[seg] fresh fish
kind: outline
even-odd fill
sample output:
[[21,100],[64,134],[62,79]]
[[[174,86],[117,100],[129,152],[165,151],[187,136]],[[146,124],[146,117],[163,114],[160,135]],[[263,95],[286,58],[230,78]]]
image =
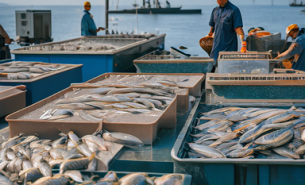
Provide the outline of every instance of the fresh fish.
[[82,144],[77,145],[77,150],[78,148],[79,152],[88,157],[92,156],[92,152],[90,151],[88,147],[85,143],[80,143]]
[[[203,124],[199,125],[193,128],[200,130],[203,130],[212,126],[218,124],[222,122],[226,122],[226,120],[221,120],[216,119],[209,121]],[[200,123],[200,120],[199,121]]]
[[230,148],[238,144],[236,143],[238,142],[229,142],[227,143],[223,143],[217,146],[216,149],[220,151],[224,154],[228,153],[230,150],[231,152]]
[[227,154],[226,153],[226,157],[231,158],[243,158],[249,155],[253,154],[254,150],[252,149],[248,149],[244,150],[236,150],[232,151]]
[[221,138],[221,136],[213,134],[208,134],[204,136],[195,141],[194,143],[199,144],[203,143],[204,141],[213,140]]
[[69,179],[66,177],[60,174],[57,174],[52,177],[44,177],[39,179],[32,184],[35,185],[42,185],[40,184],[49,185],[64,185],[68,183]]
[[168,95],[169,94],[165,91],[158,89],[141,88],[119,88],[112,90],[107,93],[107,95],[117,94],[128,93],[134,92],[139,93],[145,93],[152,94],[160,96]]
[[229,141],[238,137],[239,135],[239,133],[233,132],[229,133],[228,133],[215,141],[213,144],[212,144],[208,146],[213,147],[217,146],[222,143]]
[[22,168],[23,170],[27,170],[33,168],[33,166],[30,160],[24,160],[22,163]]
[[111,96],[107,95],[109,96],[104,96],[97,99],[93,99],[96,101],[105,102],[130,102],[132,101],[132,99],[124,95],[109,95]]
[[295,154],[299,155],[303,155],[305,152],[305,144],[304,144],[300,146],[296,149]]
[[49,164],[47,164],[49,163],[43,160],[41,160],[38,164],[39,172],[40,170],[41,174],[44,174],[42,175],[46,177],[48,176],[52,176],[52,170]]
[[119,179],[116,174],[115,172],[111,171],[109,171],[104,177],[102,180],[102,181],[113,182],[120,180]]
[[155,182],[154,180],[155,185],[173,185],[177,184],[177,185],[182,183],[183,179],[183,176],[179,174],[169,174],[158,178],[156,178]]
[[16,156],[15,152],[11,149],[9,149],[11,148],[7,149],[6,154],[8,160],[10,160],[10,161],[15,159],[16,157]]
[[50,150],[50,154],[52,158],[56,160],[59,159],[63,159],[65,154],[67,154],[67,150],[66,150],[62,148],[54,148]]
[[60,107],[61,109],[65,109],[80,110],[89,110],[96,109],[96,107],[84,104],[85,103],[71,103],[67,104],[61,104],[57,106]]
[[70,131],[68,134],[68,136],[70,140],[73,144],[75,146],[79,143],[80,139],[73,131]]
[[22,166],[23,160],[22,158],[17,158],[14,164],[14,168],[16,172],[18,172],[22,170]]
[[142,184],[149,185],[154,185],[154,182],[148,178],[147,174],[143,173],[133,173],[128,175],[127,175],[123,177],[119,180],[120,185],[138,185]]
[[223,108],[218,109],[208,112],[202,114],[205,115],[209,115],[217,113],[221,113],[225,112],[229,110],[239,110],[243,108],[233,107],[225,107]]
[[29,169],[25,169],[27,170],[20,171],[19,175],[20,177],[25,176],[24,178],[25,182],[31,182],[29,181],[33,182],[42,177],[43,177],[43,176],[39,170],[38,168],[31,168]]
[[67,109],[60,109],[56,110],[53,114],[48,120],[53,120],[62,119],[70,117],[74,115],[72,111]]
[[79,171],[73,170],[69,170],[71,171],[67,171],[63,174],[69,177],[73,180],[77,182],[83,182],[82,175]]
[[296,159],[300,159],[300,156],[295,153],[287,148],[285,147],[280,147],[278,148],[273,148],[273,151],[282,156],[289,158]]
[[189,143],[190,148],[199,153],[204,155],[205,156],[211,158],[225,158],[227,157],[218,150],[208,146],[202,145],[191,143]]
[[88,166],[90,162],[95,156],[95,154],[94,154],[90,157],[74,159],[69,159],[64,161],[60,166],[60,174],[63,174],[65,171],[70,170],[77,170],[86,169]]
[[246,115],[248,118],[252,118],[260,115],[263,114],[274,111],[276,111],[276,109],[263,109],[256,111]]
[[97,145],[99,149],[99,150],[103,150],[106,151],[107,149],[105,142],[106,141],[102,138],[92,135],[87,135],[82,137],[82,141],[85,143],[89,142],[88,141]]
[[144,145],[142,141],[136,137],[128,134],[115,132],[107,132],[103,134],[103,139],[107,141],[123,145],[127,147],[132,147],[130,148],[137,147],[143,147]]
[[[136,103],[140,103],[144,105],[145,105],[145,107],[153,109],[154,107],[155,109],[155,107],[154,103],[151,102],[145,99],[137,98],[136,98],[132,101]],[[135,108],[137,108],[136,106]]]
[[68,138],[66,134],[60,133],[59,135],[62,137],[52,142],[52,147],[55,148],[60,147],[58,146],[62,145],[66,143]]
[[277,147],[283,145],[292,139],[293,135],[293,133],[292,129],[288,128],[290,129],[284,129],[278,130],[262,136],[255,140],[254,143],[257,144],[262,145],[266,145],[270,147]]
[[98,88],[91,90],[91,93],[103,95],[107,94],[108,92],[115,89],[114,87],[106,87],[104,88]]

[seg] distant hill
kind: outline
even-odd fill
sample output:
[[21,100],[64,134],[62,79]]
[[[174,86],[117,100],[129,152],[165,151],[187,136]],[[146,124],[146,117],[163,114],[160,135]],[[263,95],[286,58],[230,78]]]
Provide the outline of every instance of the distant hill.
[[0,1],[0,6],[10,6],[8,4],[2,3]]

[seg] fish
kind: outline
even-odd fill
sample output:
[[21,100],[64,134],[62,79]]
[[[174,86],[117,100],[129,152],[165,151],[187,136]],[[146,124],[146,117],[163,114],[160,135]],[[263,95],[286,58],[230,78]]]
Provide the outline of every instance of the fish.
[[107,151],[107,149],[106,144],[104,139],[93,135],[85,135],[87,136],[83,136],[82,139],[83,142],[86,143],[89,141],[92,143],[96,144],[98,146],[99,150]]
[[70,171],[66,171],[64,174],[64,175],[69,177],[73,180],[77,182],[84,182],[82,178],[82,174],[78,171],[74,170],[68,170]]
[[106,102],[110,103],[113,102],[113,103],[120,102],[131,102],[132,100],[132,98],[130,98],[124,95],[108,95],[106,96],[101,97],[93,100],[95,101]]
[[61,109],[65,109],[80,110],[92,110],[97,108],[94,106],[89,105],[82,103],[70,103],[68,104],[64,104],[56,105]]
[[93,159],[95,157],[95,153],[93,153],[91,157],[82,158],[74,159],[69,159],[64,161],[60,166],[60,174],[62,174],[66,171],[69,170],[79,170],[87,168],[89,164]]
[[303,155],[305,152],[305,144],[304,144],[300,146],[295,150],[295,154],[299,155]]
[[278,154],[285,157],[295,159],[300,159],[300,156],[295,153],[289,149],[285,147],[279,147],[277,148],[273,148],[272,150]]
[[[218,124],[222,122],[226,122],[226,120],[213,119],[213,120],[207,122],[203,124],[201,124],[195,127],[194,128],[198,130],[203,130],[212,126]],[[199,121],[200,123],[200,120]]]
[[248,156],[249,155],[253,154],[254,152],[254,150],[253,149],[239,150],[238,149],[233,151],[232,151],[227,154],[226,153],[226,157],[231,158],[243,158]]
[[19,175],[20,177],[25,176],[24,179],[25,182],[33,182],[37,180],[42,177],[43,177],[43,176],[39,170],[38,168],[29,168],[31,169],[27,169],[19,172]]
[[154,182],[147,177],[149,176],[145,173],[133,173],[128,175],[127,175],[123,177],[119,180],[120,185],[137,185],[141,184],[150,185],[154,185]]
[[104,132],[102,136],[105,141],[111,142],[123,145],[127,147],[132,147],[130,148],[139,147],[144,147],[144,145],[142,141],[136,137],[128,134],[116,132]]
[[109,171],[101,180],[101,181],[114,182],[119,180],[119,179],[116,174],[115,172],[111,171]]
[[146,106],[146,107],[151,109],[156,108],[154,104],[154,103],[151,102],[145,99],[137,98],[136,98],[132,100],[134,101],[132,102],[139,103],[140,103]]
[[107,93],[107,95],[119,94],[124,93],[130,93],[134,92],[139,93],[146,93],[160,96],[164,96],[168,95],[168,92],[158,89],[142,88],[119,88],[112,90]]
[[91,93],[103,95],[105,95],[110,91],[116,88],[112,87],[104,87],[102,88],[98,88],[91,90]]
[[66,134],[62,133],[58,134],[62,137],[52,142],[52,147],[55,148],[60,147],[58,146],[62,145],[66,143],[68,138]]
[[222,108],[211,111],[204,113],[202,114],[205,115],[209,115],[217,113],[221,113],[231,110],[235,110],[233,111],[237,110],[241,110],[243,108],[233,107],[226,107]]
[[167,174],[169,175],[164,175],[161,177],[156,178],[154,182],[155,184],[156,185],[176,185],[181,184],[183,180],[183,176],[179,174]]
[[63,185],[67,184],[67,183],[69,179],[63,175],[59,174],[57,174],[52,177],[44,177],[39,179],[32,184],[34,185],[38,185],[42,184],[49,185]]
[[226,156],[218,150],[208,146],[202,145],[191,143],[189,143],[190,148],[199,153],[204,155],[205,156],[211,158],[226,158]]
[[63,148],[53,148],[50,150],[50,154],[52,158],[56,160],[59,159],[63,159],[65,154],[67,154],[67,150],[66,150]]
[[74,115],[72,111],[67,109],[60,109],[56,110],[53,114],[48,120],[53,120],[62,119],[73,116]]
[[47,162],[43,160],[41,160],[38,164],[39,172],[40,170],[41,174],[44,174],[42,175],[46,177],[48,176],[52,176],[52,170],[48,162]]
[[220,144],[228,141],[234,139],[239,136],[239,133],[234,132],[228,133],[215,141],[215,142],[208,146],[213,147],[218,146]]
[[289,129],[284,129],[278,130],[262,136],[255,140],[254,143],[257,144],[262,145],[266,145],[270,147],[277,147],[282,145],[286,143],[291,140],[293,136],[293,132],[292,129],[288,128]]

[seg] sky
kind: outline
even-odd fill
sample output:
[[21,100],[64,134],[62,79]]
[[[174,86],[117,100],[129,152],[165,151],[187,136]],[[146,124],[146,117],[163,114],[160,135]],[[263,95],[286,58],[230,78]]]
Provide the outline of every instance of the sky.
[[[45,0],[0,0],[0,3],[4,3],[12,5],[78,5],[83,4],[85,0],[51,0],[53,1]],[[173,5],[214,5],[216,4],[216,0],[187,0],[189,1],[181,0],[169,0],[169,2]],[[256,5],[270,5],[272,0],[236,0],[231,0],[231,2],[237,5],[252,5],[254,1]],[[140,3],[143,1],[141,0],[121,0],[119,5],[129,5],[135,2]],[[277,5],[288,5],[291,0],[273,0],[274,4]],[[90,0],[91,4],[99,5],[103,5],[105,1],[103,0]],[[118,0],[109,0],[112,5],[116,4]],[[165,2],[165,0],[160,0],[161,4]],[[302,0],[296,0],[300,2]]]

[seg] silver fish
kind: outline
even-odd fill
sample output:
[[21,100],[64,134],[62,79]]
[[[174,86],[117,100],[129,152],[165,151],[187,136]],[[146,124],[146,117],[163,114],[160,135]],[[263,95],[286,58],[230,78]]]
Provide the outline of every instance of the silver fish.
[[199,153],[202,154],[207,157],[212,158],[225,158],[227,157],[218,150],[208,146],[195,144],[193,143],[189,143],[190,148]]
[[128,147],[143,147],[144,145],[142,141],[136,137],[128,134],[115,132],[110,132],[112,133],[107,132],[103,134],[103,139],[107,141],[117,143],[117,144],[121,144]]

